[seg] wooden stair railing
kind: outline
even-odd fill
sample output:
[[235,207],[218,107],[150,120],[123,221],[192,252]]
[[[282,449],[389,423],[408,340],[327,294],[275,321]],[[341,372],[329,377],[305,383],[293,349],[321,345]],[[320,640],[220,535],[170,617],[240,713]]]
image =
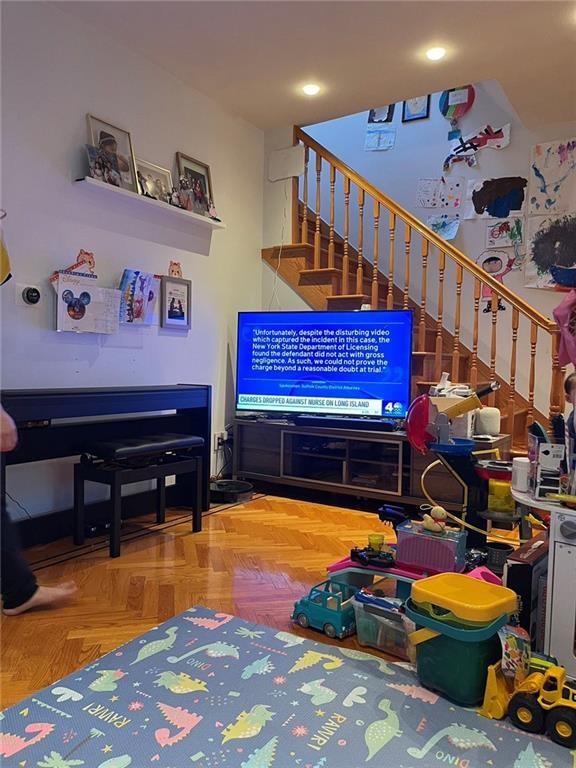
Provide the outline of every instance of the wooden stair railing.
[[[513,427],[517,395],[527,403],[527,424],[531,423],[539,414],[535,404],[536,382],[550,378],[548,391],[545,397],[549,419],[562,412],[562,369],[559,362],[559,331],[556,323],[540,313],[508,287],[484,271],[479,265],[352,169],[297,126],[294,130],[294,143],[303,143],[305,150],[305,171],[302,184],[302,207],[299,203],[299,180],[293,184],[293,233],[298,233],[302,245],[310,243],[310,224],[313,223],[312,245],[313,249],[312,271],[323,270],[332,274],[332,301],[340,300],[337,306],[351,306],[369,302],[372,308],[416,307],[417,350],[434,353],[434,376],[439,377],[444,365],[446,308],[445,292],[454,293],[454,309],[451,318],[452,376],[459,370],[462,347],[461,339],[464,328],[471,336],[471,353],[469,365],[469,382],[477,387],[479,371],[488,365],[489,381],[503,378],[502,366],[497,374],[499,333],[510,335],[510,364],[505,376],[507,386],[507,404],[504,413]],[[523,322],[529,342],[529,367],[525,392],[519,391],[519,371],[526,370],[528,365],[518,365],[519,336]],[[322,181],[324,168],[327,168],[329,189],[327,247],[323,251]],[[488,295],[485,310],[492,316],[489,338],[480,337],[480,303]],[[308,173],[312,152],[315,157],[315,204],[312,215],[309,209],[309,186]],[[342,177],[343,203],[342,227],[336,224],[336,191],[338,176]],[[356,247],[352,250],[350,224],[352,199],[356,201],[358,220]],[[430,272],[432,249],[436,252],[437,276],[436,297],[430,297]],[[372,262],[367,263],[365,228],[368,211],[372,221]],[[411,275],[415,274],[416,266],[420,272],[420,293],[417,307],[411,296]],[[503,301],[511,307],[511,327],[504,329],[499,308]],[[433,349],[429,349],[429,314],[435,315],[435,338]],[[468,306],[461,301],[466,280],[473,295],[473,303]],[[549,370],[544,373],[539,352],[549,347]],[[387,265],[382,264],[381,237],[388,236]],[[342,245],[342,256],[336,269],[336,240]],[[414,248],[415,236],[420,237],[421,243],[419,258]],[[487,348],[486,359],[481,358],[480,346]],[[403,243],[403,259],[396,251]],[[353,250],[357,262],[352,264],[350,257]],[[397,233],[398,225],[403,227],[402,235]],[[398,290],[401,294],[400,304],[396,301]]]

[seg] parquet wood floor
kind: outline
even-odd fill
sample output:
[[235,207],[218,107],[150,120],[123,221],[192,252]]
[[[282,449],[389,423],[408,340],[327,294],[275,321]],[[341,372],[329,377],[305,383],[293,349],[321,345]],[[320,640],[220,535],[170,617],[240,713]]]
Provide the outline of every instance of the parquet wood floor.
[[[205,516],[201,534],[191,534],[189,522],[179,522],[174,512],[165,525],[144,536],[123,542],[121,558],[110,559],[106,548],[87,547],[83,555],[66,560],[65,551],[72,549],[69,540],[26,552],[41,582],[49,585],[73,578],[80,589],[75,603],[60,609],[1,618],[0,704],[2,708],[19,701],[193,605],[202,604],[255,622],[329,641],[316,631],[293,628],[289,619],[294,601],[325,576],[326,565],[345,556],[353,545],[366,545],[368,534],[387,531],[375,515],[328,506],[268,496]],[[355,638],[345,642],[354,647]]]

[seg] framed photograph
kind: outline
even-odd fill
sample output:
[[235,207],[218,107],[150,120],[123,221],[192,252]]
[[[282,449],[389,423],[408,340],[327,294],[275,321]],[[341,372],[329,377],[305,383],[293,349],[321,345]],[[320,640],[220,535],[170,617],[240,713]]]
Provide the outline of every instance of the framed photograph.
[[170,202],[170,198],[172,193],[172,176],[170,170],[163,168],[159,166],[140,159],[136,159],[136,165],[138,184],[138,190],[141,195],[166,202]]
[[111,169],[109,176],[118,178],[120,182],[115,185],[137,193],[138,189],[135,160],[130,133],[129,132],[100,119],[88,114],[87,119],[88,124],[89,144],[99,150],[102,162]]
[[186,330],[191,329],[191,313],[192,309],[191,302],[191,281],[185,279],[168,276],[162,276],[161,281],[161,326],[167,328],[176,328]]
[[180,194],[187,200],[187,209],[200,214],[208,216],[214,200],[209,165],[181,153],[176,153],[178,170]]
[[402,118],[403,123],[429,118],[430,114],[430,104],[431,96],[427,95],[403,101]]

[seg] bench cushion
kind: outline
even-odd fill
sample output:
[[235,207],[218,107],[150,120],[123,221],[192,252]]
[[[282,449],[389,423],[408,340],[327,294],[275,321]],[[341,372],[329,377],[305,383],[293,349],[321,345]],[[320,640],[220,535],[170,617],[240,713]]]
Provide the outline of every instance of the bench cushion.
[[203,447],[204,439],[200,436],[177,434],[162,434],[158,435],[120,439],[112,441],[98,442],[84,446],[84,452],[98,458],[123,460],[138,457],[160,455],[171,451],[186,450]]

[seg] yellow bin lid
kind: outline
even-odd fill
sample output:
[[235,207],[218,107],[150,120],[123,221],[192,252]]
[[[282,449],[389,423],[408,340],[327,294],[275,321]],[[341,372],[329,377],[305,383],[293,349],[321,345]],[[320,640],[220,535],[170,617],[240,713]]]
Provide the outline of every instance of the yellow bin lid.
[[489,622],[494,620],[505,613],[511,614],[518,611],[518,599],[516,593],[508,588],[485,582],[459,573],[443,573],[414,582],[411,591],[412,600],[418,604],[424,603],[431,604],[450,612],[456,617],[465,620],[475,622]]

